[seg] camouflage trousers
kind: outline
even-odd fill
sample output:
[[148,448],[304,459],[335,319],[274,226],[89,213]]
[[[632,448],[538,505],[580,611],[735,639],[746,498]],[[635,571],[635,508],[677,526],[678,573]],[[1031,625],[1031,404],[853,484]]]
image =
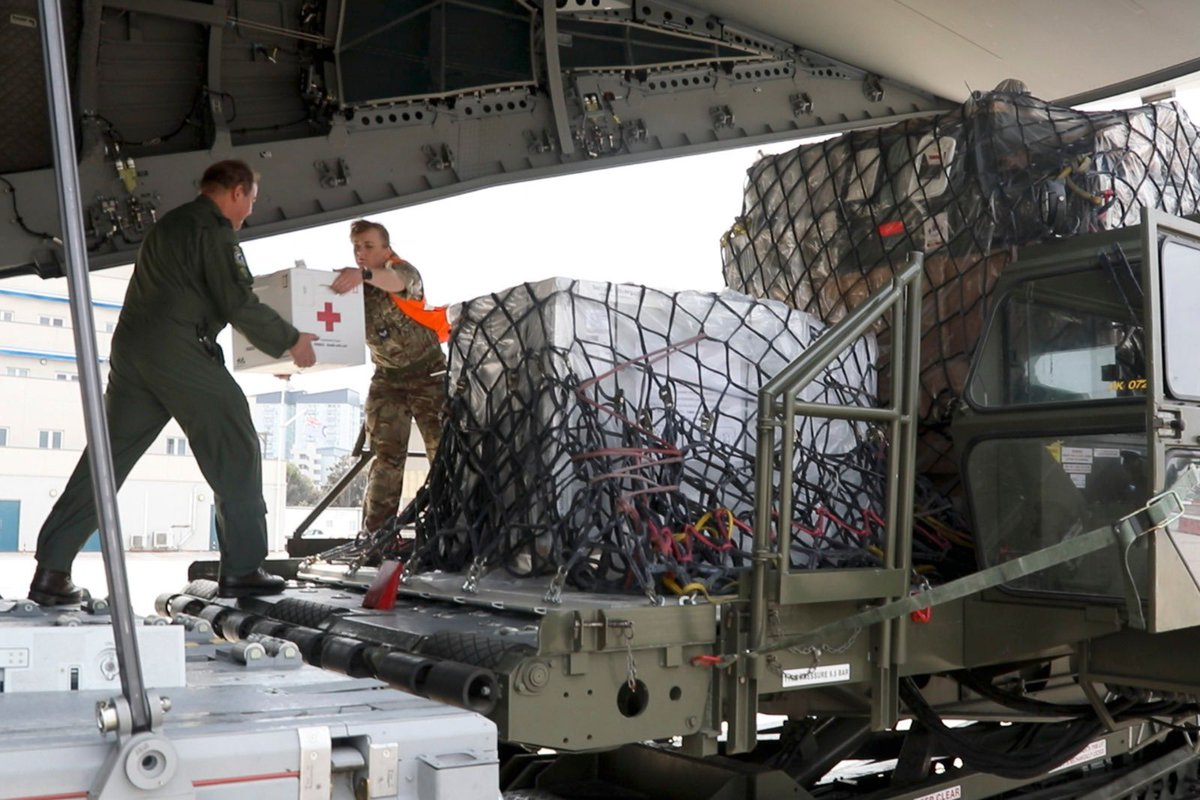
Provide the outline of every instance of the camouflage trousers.
[[428,459],[432,462],[441,437],[441,427],[446,405],[445,374],[430,375],[426,372],[402,378],[386,375],[378,369],[372,379],[365,407],[366,429],[374,456],[364,500],[363,523],[365,530],[376,530],[397,514],[401,497],[405,464],[408,451],[412,423],[414,419],[423,440]]

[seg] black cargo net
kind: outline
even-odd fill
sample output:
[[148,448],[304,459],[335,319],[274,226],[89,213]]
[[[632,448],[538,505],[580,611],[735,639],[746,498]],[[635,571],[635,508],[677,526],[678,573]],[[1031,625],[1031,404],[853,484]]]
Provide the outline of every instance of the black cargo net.
[[[925,252],[925,292],[922,325],[919,468],[939,487],[952,492],[955,477],[945,420],[963,392],[971,352],[980,336],[995,280],[1017,245],[1137,224],[1142,205],[1182,215],[1196,212],[1200,170],[1196,127],[1170,103],[1114,112],[1086,113],[1051,105],[1024,93],[983,93],[953,113],[911,121],[883,129],[856,132],[758,160],[749,172],[742,214],[722,242],[725,277],[729,287],[759,297],[776,299],[830,323],[838,321],[902,267],[909,251]],[[891,335],[885,318],[878,328],[880,385],[887,394]]]
[[[558,584],[589,591],[712,596],[731,593],[738,573],[749,567],[753,528],[757,398],[759,388],[803,352],[825,328],[808,314],[736,293],[663,292],[638,286],[551,279],[469,301],[462,308],[449,349],[449,415],[427,484],[407,514],[416,524],[415,548],[404,554],[410,570],[461,572],[469,577],[500,569],[515,577],[552,576]],[[801,417],[796,431],[791,565],[797,569],[878,565],[881,554],[885,451],[880,437],[864,424]],[[804,400],[850,406],[875,406],[875,344],[870,337],[858,340],[799,396]],[[375,542],[380,555],[395,553],[400,540],[384,535]]]
[[[474,576],[499,569],[518,577],[554,576],[567,585],[594,591],[718,594],[730,592],[752,549],[756,393],[763,383],[799,354],[827,324],[836,323],[892,277],[913,250],[925,252],[916,500],[912,523],[914,580],[944,581],[975,570],[972,538],[960,512],[947,421],[963,393],[972,350],[980,337],[996,279],[1018,245],[1136,224],[1142,204],[1183,215],[1197,211],[1200,161],[1195,127],[1172,104],[1093,114],[1059,108],[1021,93],[983,93],[953,113],[843,136],[760,160],[750,171],[742,215],[722,243],[726,283],[741,294],[662,293],[639,287],[551,280],[465,303],[451,346],[448,421],[428,482],[397,522],[417,527],[415,544],[390,527],[327,557],[363,564],[397,555],[418,571],[442,570]],[[797,434],[790,564],[797,569],[878,565],[880,561],[886,437],[868,425],[807,419]],[[890,329],[886,316],[876,328],[877,341],[861,341],[802,396],[831,403],[871,406],[890,384]],[[1135,303],[1139,290],[1121,253],[1103,255]]]

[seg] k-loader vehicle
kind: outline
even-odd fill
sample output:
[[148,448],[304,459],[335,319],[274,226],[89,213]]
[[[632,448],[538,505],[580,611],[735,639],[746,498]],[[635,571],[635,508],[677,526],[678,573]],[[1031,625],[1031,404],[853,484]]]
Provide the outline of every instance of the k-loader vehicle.
[[[1200,288],[1200,224],[1146,210],[1141,226],[1024,248],[1001,276],[963,394],[949,422],[979,569],[966,576],[931,586],[910,561],[913,499],[917,431],[914,419],[923,273],[920,255],[761,390],[758,405],[756,520],[793,519],[790,446],[798,417],[814,415],[868,423],[886,440],[886,533],[882,567],[806,570],[788,567],[789,526],[756,525],[753,562],[742,574],[736,596],[681,595],[668,600],[583,592],[551,579],[406,570],[389,587],[378,565],[312,557],[278,565],[296,583],[283,597],[216,599],[210,564],[193,564],[193,584],[159,600],[162,614],[206,619],[231,642],[263,634],[294,642],[312,665],[365,676],[485,714],[496,723],[502,742],[501,784],[507,792],[523,797],[793,798],[1188,797],[1200,788],[1195,737],[1200,689],[1200,491],[1200,377],[1193,350],[1200,333],[1192,302]],[[878,409],[802,402],[796,395],[835,355],[889,313],[893,331],[890,400]],[[364,608],[363,592],[374,583],[395,590],[395,608]]]

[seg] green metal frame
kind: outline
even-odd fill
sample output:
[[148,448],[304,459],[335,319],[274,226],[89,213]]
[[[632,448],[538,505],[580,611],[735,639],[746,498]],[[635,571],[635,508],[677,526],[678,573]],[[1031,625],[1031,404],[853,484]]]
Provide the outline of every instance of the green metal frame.
[[[1146,403],[1146,425],[1152,489],[1157,492],[1167,488],[1166,466],[1173,454],[1196,453],[1200,438],[1195,433],[1200,427],[1200,405],[1194,400],[1173,398],[1166,376],[1166,334],[1164,330],[1162,267],[1163,242],[1174,241],[1200,247],[1200,222],[1174,217],[1159,210],[1146,208],[1142,213],[1142,239],[1146,364],[1149,390]],[[1200,625],[1197,601],[1200,597],[1200,551],[1191,535],[1178,535],[1169,529],[1160,532],[1151,540],[1149,553],[1150,579],[1148,630],[1158,633]]]
[[[923,255],[914,251],[901,271],[837,325],[826,331],[812,348],[762,387],[758,402],[754,542],[749,596],[750,620],[745,652],[753,666],[741,665],[733,697],[734,708],[746,712],[753,706],[763,662],[755,660],[767,645],[767,620],[771,605],[834,601],[895,600],[907,595],[911,570],[911,525],[901,523],[912,517],[919,372]],[[797,415],[858,422],[887,423],[891,445],[888,455],[883,567],[794,572],[789,567],[791,533],[794,448]],[[889,311],[892,316],[893,349],[890,404],[880,408],[847,407],[798,400],[798,394]],[[873,704],[872,723],[877,729],[893,724],[898,714],[894,655],[902,651],[903,628],[894,624],[883,627],[872,685]],[[754,745],[753,726],[734,726],[731,718],[731,737],[737,749]],[[772,540],[771,520],[779,519],[777,539]],[[777,442],[781,453],[777,471],[774,467]],[[730,717],[753,719],[750,713],[734,713]]]
[[1146,405],[1146,427],[1149,434],[1149,452],[1153,456],[1150,460],[1153,469],[1151,484],[1154,491],[1166,490],[1165,466],[1169,451],[1184,446],[1195,446],[1199,440],[1194,436],[1186,436],[1184,431],[1194,431],[1200,427],[1200,409],[1195,402],[1177,400],[1169,395],[1164,369],[1164,338],[1162,311],[1160,306],[1163,288],[1160,263],[1162,240],[1169,239],[1200,244],[1200,223],[1175,217],[1154,209],[1143,209],[1142,232],[1143,273],[1145,304],[1145,349],[1149,392]]

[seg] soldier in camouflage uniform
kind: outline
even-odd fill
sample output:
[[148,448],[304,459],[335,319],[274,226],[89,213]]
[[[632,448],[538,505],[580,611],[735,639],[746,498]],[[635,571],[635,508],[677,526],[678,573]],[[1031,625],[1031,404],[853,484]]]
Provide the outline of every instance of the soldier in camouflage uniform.
[[[242,161],[221,161],[208,168],[201,179],[199,197],[159,219],[141,245],[112,342],[111,367],[105,399],[114,470],[118,488],[172,416],[186,433],[198,465],[215,493],[217,532],[221,554],[220,595],[233,596],[279,593],[285,582],[260,568],[267,554],[266,506],[263,499],[259,443],[244,394],[228,372],[214,337],[230,323],[262,350],[276,357],[288,352],[299,368],[315,364],[312,333],[301,333],[253,294],[252,278],[235,234],[252,210],[257,194],[257,175]],[[85,451],[40,532],[36,555],[38,563],[28,597],[45,606],[78,603],[82,594],[70,579],[71,563],[97,525],[88,457]]]
[[445,404],[445,358],[439,345],[448,333],[444,308],[427,309],[420,272],[393,252],[385,226],[361,219],[350,226],[357,268],[341,269],[331,288],[339,294],[364,283],[366,337],[375,367],[365,407],[366,427],[374,457],[364,501],[364,529],[375,531],[398,513],[412,421],[415,420],[431,462],[438,447]]

